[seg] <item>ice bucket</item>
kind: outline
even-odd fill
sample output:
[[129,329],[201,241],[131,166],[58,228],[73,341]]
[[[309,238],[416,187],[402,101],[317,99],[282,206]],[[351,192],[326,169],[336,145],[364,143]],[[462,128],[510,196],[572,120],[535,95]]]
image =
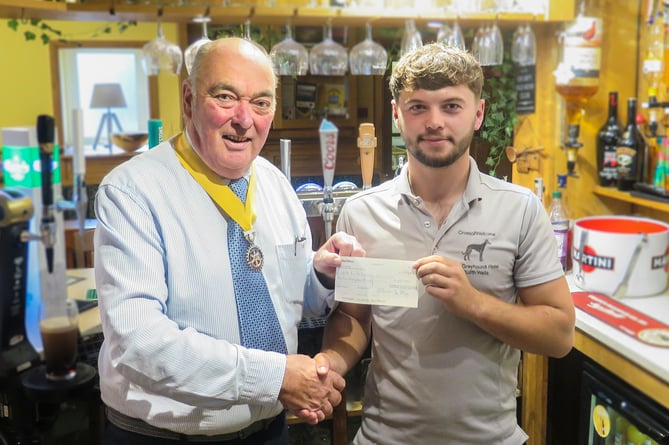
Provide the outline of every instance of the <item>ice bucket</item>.
[[669,244],[669,224],[648,218],[625,216],[597,216],[575,220],[572,251],[574,282],[583,290],[600,293],[618,298],[647,296],[661,294],[667,287],[668,282],[667,267],[667,256]]

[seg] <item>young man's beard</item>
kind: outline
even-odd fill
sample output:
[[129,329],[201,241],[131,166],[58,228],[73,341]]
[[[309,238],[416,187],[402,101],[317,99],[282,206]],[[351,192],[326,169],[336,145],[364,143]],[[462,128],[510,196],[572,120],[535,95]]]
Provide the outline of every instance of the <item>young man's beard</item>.
[[451,140],[454,144],[454,150],[442,156],[429,156],[425,151],[418,149],[418,144],[412,145],[407,144],[407,151],[419,162],[427,167],[438,168],[447,167],[453,164],[467,152],[473,139],[473,134],[457,142]]

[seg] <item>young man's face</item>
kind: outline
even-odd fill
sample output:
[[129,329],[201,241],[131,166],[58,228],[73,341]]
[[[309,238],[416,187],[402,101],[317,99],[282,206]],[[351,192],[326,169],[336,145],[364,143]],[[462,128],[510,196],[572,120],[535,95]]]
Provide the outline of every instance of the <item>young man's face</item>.
[[437,168],[449,166],[467,152],[473,138],[474,131],[479,129],[483,121],[484,109],[484,100],[475,98],[474,93],[465,85],[444,87],[438,90],[419,90],[401,93],[398,100],[392,102],[394,120],[404,139],[407,151],[415,158],[424,165]]

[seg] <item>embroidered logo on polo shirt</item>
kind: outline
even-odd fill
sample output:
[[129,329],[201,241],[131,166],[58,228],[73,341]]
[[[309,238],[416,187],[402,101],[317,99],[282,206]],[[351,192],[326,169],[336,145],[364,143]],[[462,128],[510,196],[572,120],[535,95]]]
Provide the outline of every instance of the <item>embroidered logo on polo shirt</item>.
[[492,264],[491,259],[495,259],[497,255],[495,252],[497,234],[491,231],[473,230],[459,230],[457,234],[462,242],[458,247],[453,246],[452,255],[460,254],[462,259],[461,264],[466,274],[473,278],[475,276],[488,277],[499,270],[501,264]]
[[478,252],[478,261],[481,262],[483,261],[483,257],[486,246],[490,243],[490,240],[486,238],[483,242],[479,243],[475,243],[469,244],[466,248],[464,252],[462,252],[464,261],[471,261],[471,255],[474,251]]

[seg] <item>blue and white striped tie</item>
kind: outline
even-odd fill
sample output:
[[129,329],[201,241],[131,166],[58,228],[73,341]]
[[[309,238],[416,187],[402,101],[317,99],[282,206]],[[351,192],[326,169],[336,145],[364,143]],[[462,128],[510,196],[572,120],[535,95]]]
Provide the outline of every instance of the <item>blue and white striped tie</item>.
[[[228,224],[228,247],[235,293],[241,340],[242,345],[249,348],[283,353],[287,353],[284,337],[262,271],[251,269],[246,260],[246,254],[249,244],[239,224],[231,219]],[[229,187],[245,203],[248,185],[245,177],[231,181]]]

